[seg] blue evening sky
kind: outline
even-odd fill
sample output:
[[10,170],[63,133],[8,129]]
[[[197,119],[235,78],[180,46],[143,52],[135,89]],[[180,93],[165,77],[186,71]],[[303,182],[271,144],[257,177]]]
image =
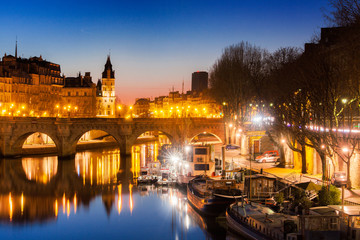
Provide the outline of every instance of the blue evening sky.
[[154,97],[167,94],[172,87],[180,91],[183,79],[187,91],[191,86],[191,73],[200,70],[209,71],[226,46],[243,41],[247,41],[260,47],[273,51],[280,47],[290,46],[303,47],[320,28],[326,26],[323,15],[324,9],[328,9],[328,0],[226,0],[218,1],[208,0],[200,1],[142,0],[112,1],[108,0],[98,1],[87,0],[77,1],[46,1],[36,0],[30,1],[14,0],[1,3],[0,26],[0,57],[5,53],[14,54],[15,39],[18,38],[18,55],[26,58],[40,55],[47,60],[61,65],[62,71],[66,76],[74,76],[79,72],[91,72],[95,84],[100,76],[110,50],[116,79],[116,94],[124,103],[132,104],[136,97]]

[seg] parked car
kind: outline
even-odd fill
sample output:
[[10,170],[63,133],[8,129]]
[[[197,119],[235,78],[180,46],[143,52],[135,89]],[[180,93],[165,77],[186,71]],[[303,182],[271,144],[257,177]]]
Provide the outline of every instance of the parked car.
[[260,158],[266,155],[275,156],[279,156],[279,154],[277,150],[272,150],[270,151],[265,151],[262,155],[257,157],[256,159]]
[[256,157],[255,161],[259,163],[274,162],[280,161],[278,160],[280,159],[278,151],[274,150],[272,151],[267,151],[265,152],[261,155],[257,157]]
[[346,187],[347,181],[347,176],[345,172],[334,172],[334,173],[331,179],[331,183],[336,186],[339,187],[343,185],[345,185]]
[[241,147],[237,145],[227,144],[229,145],[226,145],[225,149],[228,150],[233,150],[238,149]]
[[268,206],[276,206],[277,204],[277,202],[273,199],[275,198],[268,198],[266,199],[265,200],[265,205]]

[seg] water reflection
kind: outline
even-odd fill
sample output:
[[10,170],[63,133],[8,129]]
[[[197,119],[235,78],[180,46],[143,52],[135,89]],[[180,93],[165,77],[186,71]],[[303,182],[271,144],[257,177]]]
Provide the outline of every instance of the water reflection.
[[51,156],[47,157],[43,157],[23,158],[22,161],[22,166],[28,180],[33,180],[40,183],[48,183],[53,176],[57,173],[58,164],[58,160],[56,156]]
[[134,177],[138,177],[140,172],[140,168],[143,167],[147,166],[150,162],[158,161],[157,157],[159,153],[159,150],[162,144],[157,139],[156,141],[152,140],[145,143],[137,144],[135,144],[132,148],[132,166],[131,170],[134,174]]
[[117,148],[116,150],[110,150],[99,152],[81,152],[76,154],[75,159],[75,167],[77,175],[83,179],[83,186],[87,183],[92,184],[99,185],[115,183],[117,182],[117,175],[119,171],[120,167],[120,152]]
[[[131,157],[121,158],[118,150],[108,150],[83,152],[77,154],[74,160],[62,161],[50,157],[3,160],[0,161],[0,235],[5,239],[19,239],[23,238],[36,239],[41,239],[44,229],[56,239],[61,239],[68,237],[67,232],[76,230],[75,239],[89,238],[102,239],[105,232],[108,239],[118,239],[119,234],[132,239],[154,238],[163,239],[188,239],[221,238],[225,239],[227,232],[216,223],[206,220],[199,215],[188,205],[185,193],[175,188],[148,186],[137,186],[133,181],[134,174],[132,172],[134,164]],[[17,224],[18,228],[6,228],[7,224]]]

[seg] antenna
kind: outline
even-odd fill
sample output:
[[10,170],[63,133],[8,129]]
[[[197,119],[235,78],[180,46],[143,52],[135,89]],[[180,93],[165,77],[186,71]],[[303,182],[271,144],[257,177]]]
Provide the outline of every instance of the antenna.
[[17,58],[17,37],[16,35],[16,40],[15,53],[15,58]]
[[184,79],[183,77],[182,86],[182,94],[184,94]]

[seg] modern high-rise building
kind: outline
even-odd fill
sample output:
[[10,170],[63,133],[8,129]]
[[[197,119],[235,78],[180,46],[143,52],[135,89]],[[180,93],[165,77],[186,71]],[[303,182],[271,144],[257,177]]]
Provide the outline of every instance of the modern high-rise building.
[[98,83],[98,88],[102,87],[101,88],[101,92],[99,91],[97,95],[97,99],[98,105],[97,109],[98,113],[97,115],[99,116],[110,117],[115,117],[115,110],[116,112],[115,103],[115,72],[112,68],[111,59],[110,61],[110,56],[108,56],[107,61],[104,67],[104,72],[103,70],[101,82],[102,83]]
[[208,73],[204,71],[199,71],[192,73],[192,85],[191,89],[192,91],[201,92],[206,89],[208,89]]

